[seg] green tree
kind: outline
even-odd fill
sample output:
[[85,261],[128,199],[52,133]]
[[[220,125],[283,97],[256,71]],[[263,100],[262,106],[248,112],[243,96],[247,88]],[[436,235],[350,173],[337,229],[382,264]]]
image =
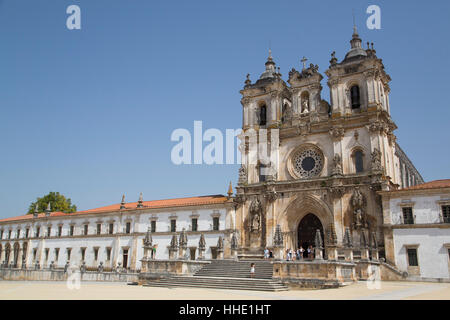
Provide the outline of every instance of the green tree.
[[49,202],[50,204],[52,213],[57,211],[67,213],[72,213],[77,211],[77,207],[71,203],[71,199],[66,197],[58,192],[51,192],[40,199],[39,196],[36,201],[31,203],[27,214],[31,214],[34,213],[37,203],[38,207],[38,212],[44,212],[47,208]]

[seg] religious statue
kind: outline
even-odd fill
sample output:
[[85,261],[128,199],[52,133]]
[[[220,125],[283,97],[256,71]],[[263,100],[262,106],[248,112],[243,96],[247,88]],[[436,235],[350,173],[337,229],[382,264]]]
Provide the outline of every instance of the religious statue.
[[308,99],[304,99],[302,102],[302,112],[303,114],[307,114],[309,111],[309,103]]
[[259,231],[260,227],[260,219],[259,214],[255,214],[253,217],[252,226],[252,231]]
[[365,227],[367,226],[365,216],[365,202],[364,197],[359,188],[355,188],[355,189],[351,199],[351,204],[353,208],[354,216],[354,220],[355,226],[356,228]]
[[382,171],[381,158],[381,153],[376,147],[373,152],[371,154],[371,166],[373,171]]
[[333,175],[342,175],[342,171],[341,158],[339,154],[335,154],[335,155],[333,159],[333,167],[334,165],[333,171]]

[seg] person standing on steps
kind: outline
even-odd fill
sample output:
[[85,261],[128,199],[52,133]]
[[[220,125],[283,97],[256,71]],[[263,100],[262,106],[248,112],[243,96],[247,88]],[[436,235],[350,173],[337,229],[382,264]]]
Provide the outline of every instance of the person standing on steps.
[[255,264],[253,263],[251,263],[250,270],[250,277],[253,278],[254,278],[255,268]]

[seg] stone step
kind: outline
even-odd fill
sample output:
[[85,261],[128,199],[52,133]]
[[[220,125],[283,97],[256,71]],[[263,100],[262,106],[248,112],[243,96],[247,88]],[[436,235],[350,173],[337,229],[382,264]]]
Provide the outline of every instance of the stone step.
[[172,276],[170,277],[149,281],[143,286],[154,287],[186,287],[209,288],[221,289],[240,290],[272,291],[284,291],[289,289],[280,282],[272,280],[252,279],[230,278],[202,277],[192,277]]
[[268,261],[251,261],[253,260],[245,261],[223,260],[212,260],[210,264],[204,266],[203,268],[196,272],[194,276],[210,276],[222,278],[237,278],[246,279],[251,278],[250,271],[250,267],[251,263],[255,263],[255,271],[254,278],[261,279],[272,279],[273,275],[273,268],[272,264]]

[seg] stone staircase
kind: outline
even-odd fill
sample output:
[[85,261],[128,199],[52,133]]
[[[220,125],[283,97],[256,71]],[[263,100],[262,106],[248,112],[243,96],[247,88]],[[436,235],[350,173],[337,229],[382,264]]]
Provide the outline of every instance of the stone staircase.
[[251,263],[255,263],[255,272],[254,279],[272,279],[273,275],[273,265],[269,261],[259,260],[252,261],[252,260],[239,261],[229,260],[212,260],[210,264],[207,265],[197,272],[194,276],[220,277],[231,278],[250,278],[250,267]]
[[[261,261],[248,261],[218,260],[213,260],[210,264],[206,265],[192,276],[178,276],[172,275],[147,281],[143,286],[152,287],[166,287],[170,288],[177,287],[208,288],[218,289],[239,290],[268,291],[285,291],[289,289],[282,282],[272,279],[273,269],[271,262]],[[255,274],[254,278],[250,278],[250,264],[255,262]]]

